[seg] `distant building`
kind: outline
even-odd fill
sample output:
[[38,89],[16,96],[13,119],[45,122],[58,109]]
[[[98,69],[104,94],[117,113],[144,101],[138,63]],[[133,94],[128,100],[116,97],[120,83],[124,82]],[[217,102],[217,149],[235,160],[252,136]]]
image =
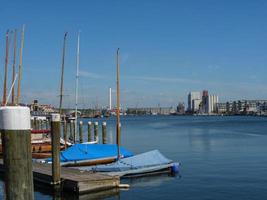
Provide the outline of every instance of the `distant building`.
[[220,114],[226,114],[227,112],[227,103],[217,103],[217,113]]
[[185,106],[183,102],[179,102],[177,108],[176,112],[177,110],[177,114],[184,114],[185,112]]
[[147,107],[145,108],[128,108],[127,110],[127,114],[142,115],[169,115],[174,112],[176,111],[171,107]]
[[208,101],[206,102],[207,106],[207,108],[208,108],[206,113],[210,114],[211,113],[217,113],[217,103],[219,103],[219,100],[217,95],[209,95],[208,97]]
[[209,113],[209,108],[208,101],[209,99],[208,90],[203,90],[202,95],[201,110],[202,113]]
[[193,102],[192,110],[194,113],[199,112],[201,103],[201,99],[194,99]]
[[222,103],[217,103],[217,104],[218,113],[224,113],[232,115],[240,115],[255,114],[259,114],[266,113],[267,109],[267,100],[239,100],[230,102]]
[[200,98],[200,93],[198,92],[189,92],[188,97],[188,109],[186,109],[190,112],[196,112],[199,108],[199,104],[196,104],[201,101]]

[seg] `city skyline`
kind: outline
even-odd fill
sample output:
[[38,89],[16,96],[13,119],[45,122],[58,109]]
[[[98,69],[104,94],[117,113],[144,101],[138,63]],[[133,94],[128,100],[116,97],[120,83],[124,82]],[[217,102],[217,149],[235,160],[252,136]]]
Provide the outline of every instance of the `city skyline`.
[[[107,106],[109,102],[109,86],[115,91],[115,53],[118,46],[121,50],[121,102],[124,107],[166,106],[177,105],[180,101],[187,102],[187,94],[191,91],[201,91],[205,89],[220,97],[220,102],[239,99],[267,99],[266,80],[265,76],[267,64],[267,24],[265,23],[267,3],[263,1],[252,2],[248,1],[230,1],[218,2],[205,0],[200,2],[192,1],[137,1],[102,1],[88,2],[82,1],[78,4],[74,1],[64,2],[63,8],[61,2],[48,1],[37,3],[33,1],[22,2],[18,1],[5,1],[5,6],[0,8],[0,61],[1,67],[0,80],[2,84],[5,50],[5,33],[7,29],[21,28],[22,24],[26,24],[23,63],[22,102],[29,103],[35,99],[42,103],[58,105],[59,84],[62,48],[64,32],[68,31],[66,58],[64,91],[66,95],[63,100],[65,108],[74,106],[76,43],[78,30],[81,30],[81,47],[79,105],[84,106]],[[9,74],[11,74],[12,55],[10,53]],[[3,86],[1,83],[0,89],[1,95]]]

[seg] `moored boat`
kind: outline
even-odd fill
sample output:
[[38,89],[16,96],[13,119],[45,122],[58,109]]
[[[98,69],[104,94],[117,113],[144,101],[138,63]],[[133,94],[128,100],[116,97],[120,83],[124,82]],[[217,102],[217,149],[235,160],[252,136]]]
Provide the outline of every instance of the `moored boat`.
[[[99,164],[103,164],[110,163],[116,161],[117,155],[117,145],[111,144],[89,144],[83,143],[85,144],[75,144],[70,147],[64,151],[60,151],[60,161],[62,166],[69,166],[67,167],[74,166],[87,166]],[[125,158],[128,157],[133,156],[132,152],[131,152],[127,150],[120,146],[121,156]],[[50,158],[46,160],[43,162],[51,163],[52,159]]]
[[134,177],[143,176],[160,173],[171,173],[176,174],[179,170],[179,163],[176,163],[162,155],[158,150],[155,150],[151,151],[140,154],[125,158],[120,159],[113,163],[104,165],[99,165],[88,167],[75,167],[81,170],[86,170],[96,172],[101,172],[110,175],[114,176],[127,177]]

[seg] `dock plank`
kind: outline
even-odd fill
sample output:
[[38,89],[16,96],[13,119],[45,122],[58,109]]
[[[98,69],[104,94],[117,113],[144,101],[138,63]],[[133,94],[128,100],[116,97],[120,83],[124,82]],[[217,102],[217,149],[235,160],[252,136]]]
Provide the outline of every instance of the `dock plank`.
[[[64,167],[61,167],[61,184],[63,191],[74,192],[81,194],[101,191],[118,187],[120,182],[119,177],[100,174],[87,171],[83,171],[76,169]],[[52,179],[52,169],[50,164],[45,164],[37,163],[33,162],[33,175],[34,181],[42,184],[51,185]],[[3,160],[0,160],[0,172],[4,173]]]

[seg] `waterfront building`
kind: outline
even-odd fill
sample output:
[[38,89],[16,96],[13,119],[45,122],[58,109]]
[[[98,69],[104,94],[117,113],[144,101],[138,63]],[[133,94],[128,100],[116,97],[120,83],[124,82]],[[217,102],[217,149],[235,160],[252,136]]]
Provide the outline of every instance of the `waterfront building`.
[[222,103],[218,103],[217,106],[219,115],[220,113],[224,113],[224,109],[226,114],[240,115],[240,114],[244,115],[251,114],[258,114],[265,113],[267,110],[267,100],[237,100],[237,101]]
[[[189,92],[188,97],[188,112],[196,112],[199,108],[199,104],[197,105],[198,100],[197,102],[198,99],[200,101],[198,102],[202,101],[200,99],[200,92]],[[194,102],[195,100],[195,104]]]
[[227,113],[227,103],[217,103],[217,113],[219,114],[223,114]]
[[127,114],[140,115],[169,115],[174,112],[176,111],[171,107],[145,107],[143,108],[128,108],[127,110]]
[[209,95],[208,94],[208,90],[203,90],[202,95],[202,99],[201,112],[204,113],[209,113],[209,108],[208,101]]
[[226,102],[226,113],[231,114],[233,107],[233,103],[231,102]]
[[179,102],[177,108],[177,114],[184,114],[185,112],[185,106],[183,102]]
[[217,104],[219,101],[218,96],[216,95],[208,95],[208,99],[206,103],[207,104],[206,108],[207,106],[207,112],[205,112],[209,114],[212,113],[217,113]]
[[192,103],[193,103],[192,110],[195,114],[196,113],[199,112],[201,103],[201,99],[194,99]]

